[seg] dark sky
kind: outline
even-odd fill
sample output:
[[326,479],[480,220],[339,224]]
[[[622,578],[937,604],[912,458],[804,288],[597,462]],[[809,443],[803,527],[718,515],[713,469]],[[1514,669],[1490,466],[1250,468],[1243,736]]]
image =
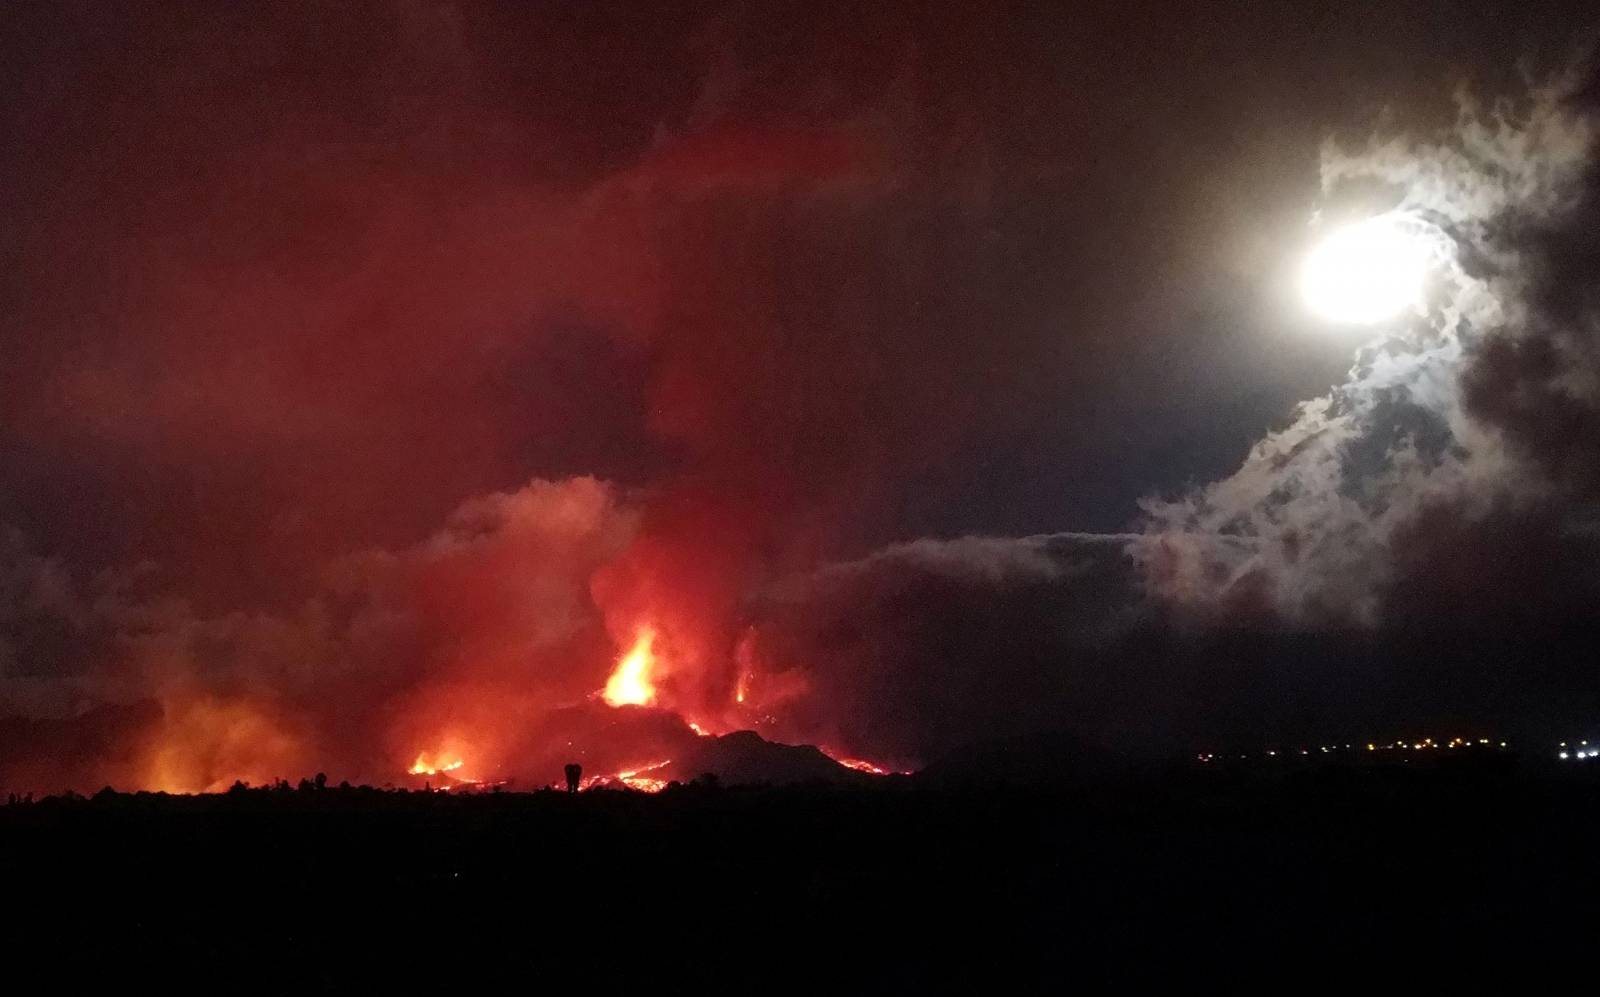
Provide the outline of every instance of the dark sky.
[[[1547,469],[1579,462],[1593,419],[1582,386],[1552,399],[1528,388],[1591,348],[1582,307],[1539,288],[1593,281],[1593,253],[1561,215],[1527,221],[1505,210],[1474,232],[1486,246],[1528,251],[1536,332],[1466,342],[1464,417],[1554,482],[1532,510],[1488,491],[1388,518],[1379,539],[1290,587],[1260,564],[1194,555],[1227,598],[1171,594],[1185,563],[1139,553],[1087,596],[1048,570],[1045,591],[890,592],[914,607],[824,626],[836,589],[792,603],[796,583],[832,565],[921,565],[919,538],[1236,529],[1227,518],[1141,512],[1140,498],[1189,496],[1233,474],[1271,430],[1299,431],[1296,405],[1347,385],[1335,407],[1362,420],[1338,460],[1387,462],[1458,410],[1348,377],[1364,334],[1324,327],[1301,310],[1289,284],[1320,207],[1325,141],[1361,148],[1374,133],[1437,142],[1457,124],[1457,89],[1522,101],[1592,39],[1583,4],[789,4],[25,5],[0,25],[0,556],[0,713],[68,717],[107,705],[159,701],[169,730],[199,700],[215,775],[259,712],[281,738],[369,773],[384,764],[421,688],[508,689],[543,707],[589,690],[645,616],[673,632],[680,710],[715,710],[756,644],[787,649],[757,670],[810,674],[781,720],[794,736],[834,736],[917,760],[1014,717],[1093,726],[1164,683],[1162,666],[1207,675],[1196,715],[1255,697],[1199,648],[1240,626],[1274,636],[1255,657],[1278,660],[1285,630],[1355,632],[1378,674],[1400,653],[1384,631],[1402,610],[1445,630],[1481,596],[1441,583],[1433,546],[1416,561],[1397,537],[1479,536],[1490,515],[1571,537],[1593,485]],[[999,699],[948,730],[924,722],[985,672],[977,646],[935,664],[908,617],[954,598],[984,607],[960,638],[987,647],[986,627],[1046,635],[1009,655],[1013,683],[1037,686],[1029,710]],[[1204,633],[1134,654],[1149,673],[1058,681],[1070,652],[1048,635],[1096,616],[1110,586],[1125,609]],[[1272,513],[1270,543],[1298,573],[1307,525]],[[1343,682],[1310,665],[1296,700],[1338,699]],[[1530,569],[1532,592],[1567,575],[1568,543]],[[510,551],[454,553],[519,528]],[[1385,207],[1407,195],[1392,182],[1360,189]],[[1402,589],[1408,570],[1450,590]],[[489,724],[454,706],[440,725]],[[1092,684],[1095,708],[1057,709]],[[1569,616],[1536,624],[1570,642]]]

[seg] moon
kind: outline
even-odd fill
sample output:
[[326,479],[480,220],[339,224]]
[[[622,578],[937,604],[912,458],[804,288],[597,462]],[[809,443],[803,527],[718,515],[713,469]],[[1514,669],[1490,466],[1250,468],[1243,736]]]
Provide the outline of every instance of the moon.
[[1371,218],[1336,229],[1315,246],[1304,260],[1301,276],[1301,291],[1309,309],[1326,321],[1343,325],[1371,325],[1390,320],[1421,303],[1423,288],[1429,265],[1429,244],[1402,215],[1392,214]]

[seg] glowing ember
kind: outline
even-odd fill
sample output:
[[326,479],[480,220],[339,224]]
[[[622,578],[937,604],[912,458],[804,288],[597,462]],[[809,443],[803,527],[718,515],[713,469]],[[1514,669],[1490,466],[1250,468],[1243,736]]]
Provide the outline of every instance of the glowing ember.
[[703,737],[710,736],[709,732],[695,722],[689,722],[688,727],[697,735]]
[[408,774],[432,776],[460,769],[464,764],[463,760],[458,758],[447,762],[442,760],[430,763],[425,754],[419,754],[416,760],[408,770]]
[[610,706],[635,705],[653,705],[656,699],[656,691],[651,677],[656,661],[652,649],[656,634],[653,629],[647,628],[641,630],[632,648],[620,661],[608,680],[602,694],[604,701]]

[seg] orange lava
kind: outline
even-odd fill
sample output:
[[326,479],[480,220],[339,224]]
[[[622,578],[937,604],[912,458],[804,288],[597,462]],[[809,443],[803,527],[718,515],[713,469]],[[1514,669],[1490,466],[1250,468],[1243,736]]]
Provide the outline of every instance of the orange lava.
[[648,793],[660,792],[667,784],[666,780],[650,776],[646,774],[663,768],[671,763],[670,759],[641,767],[637,769],[617,773],[617,779],[629,788]]
[[845,758],[834,759],[846,767],[876,775],[886,775],[890,774],[888,770],[864,760]]
[[646,706],[655,704],[656,692],[653,680],[656,660],[653,649],[656,634],[652,628],[641,629],[632,648],[618,663],[608,680],[602,694],[604,701],[610,706],[637,705]]

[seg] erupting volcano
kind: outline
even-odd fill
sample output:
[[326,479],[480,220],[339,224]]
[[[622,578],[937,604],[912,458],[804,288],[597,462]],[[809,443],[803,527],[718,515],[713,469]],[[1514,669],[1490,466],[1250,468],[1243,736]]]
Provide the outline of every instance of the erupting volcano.
[[[1217,3],[377,0],[234,3],[7,3],[0,25],[0,900],[13,994],[30,968],[83,991],[289,976],[269,989],[738,993],[779,978],[793,989],[1010,992],[1150,986],[1146,970],[1223,980],[1302,940],[1314,971],[1389,938],[1420,954],[1490,951],[1524,911],[1556,910],[1534,869],[1575,876],[1566,935],[1540,938],[1517,972],[1588,947],[1600,848],[1576,857],[1600,823],[1600,6],[1595,0]],[[1380,748],[1420,729],[1505,732],[1482,751]],[[1031,959],[1059,978],[1010,987],[1003,971]],[[483,965],[510,983],[471,987],[460,974]],[[96,962],[118,977],[103,987],[79,979]],[[1449,915],[1412,924],[1412,898]]]
[[593,676],[601,660],[611,662],[603,683],[590,677],[590,691],[551,701],[519,695],[515,684],[473,683],[428,684],[406,700],[387,735],[401,749],[403,771],[419,785],[425,776],[433,789],[534,788],[548,786],[569,764],[582,767],[578,788],[659,792],[673,782],[690,783],[708,776],[723,784],[860,783],[862,778],[900,771],[878,762],[856,760],[855,754],[798,743],[813,740],[808,731],[781,720],[782,702],[798,702],[803,687],[790,678],[756,682],[764,661],[749,636],[719,658],[706,633],[694,631],[691,614],[679,611],[658,594],[649,612],[629,611],[631,618],[650,621],[613,630],[629,636],[613,647],[590,646],[587,673]]
[[[15,97],[0,158],[0,409],[0,792],[138,788],[207,793],[314,773],[365,784],[547,785],[570,763],[610,780],[669,758],[672,779],[695,780],[741,731],[769,744],[816,745],[864,777],[919,768],[992,739],[1058,730],[1117,751],[1148,752],[1272,727],[1301,703],[1356,730],[1425,720],[1410,704],[1486,724],[1579,723],[1600,710],[1588,652],[1600,593],[1594,510],[1600,500],[1600,377],[1589,273],[1598,126],[1584,69],[1544,71],[1463,103],[1433,87],[1364,146],[1362,107],[1391,107],[1388,84],[1355,95],[1339,71],[1318,116],[1298,44],[1261,63],[1258,41],[1288,37],[1276,17],[1185,60],[1109,58],[1107,75],[1064,70],[1107,53],[1095,34],[951,4],[951,19],[853,4],[812,24],[809,4],[788,4],[776,27],[742,4],[686,16],[672,5],[406,4],[275,6],[272,18],[221,16],[208,5],[44,5],[2,24]],[[1392,60],[1401,92],[1419,77],[1409,56]],[[1179,62],[1203,85],[1171,87]],[[836,768],[796,755],[796,773]]]

